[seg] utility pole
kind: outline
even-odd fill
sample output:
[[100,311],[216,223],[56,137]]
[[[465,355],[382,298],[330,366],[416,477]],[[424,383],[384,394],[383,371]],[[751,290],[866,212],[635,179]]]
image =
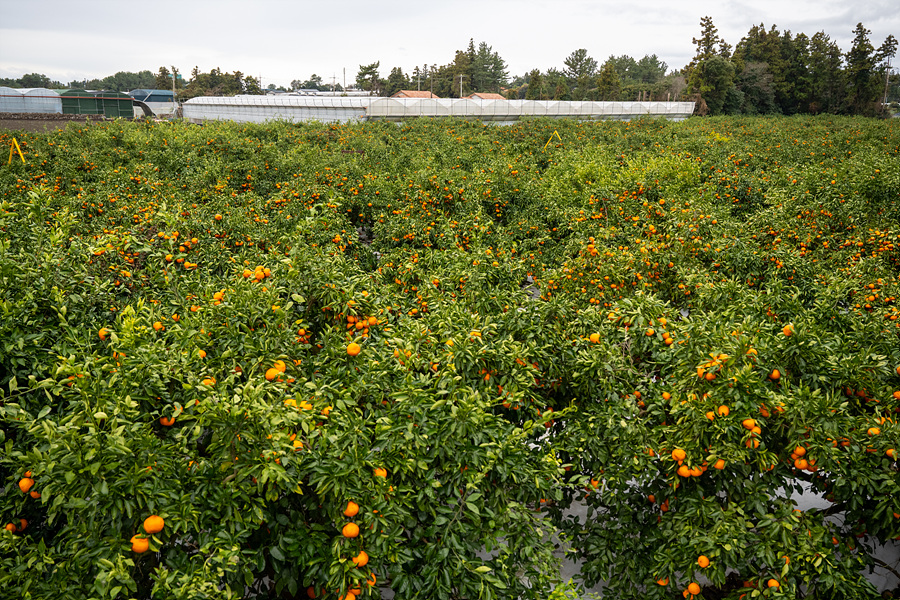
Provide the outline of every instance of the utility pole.
[[460,88],[459,97],[462,98],[463,96],[463,80],[466,76],[465,74],[461,74],[460,76],[459,74],[460,82]]
[[886,107],[888,102],[889,84],[889,79],[891,72],[891,68],[890,61],[892,57],[888,56],[888,61],[886,71],[885,89],[884,98],[884,104]]

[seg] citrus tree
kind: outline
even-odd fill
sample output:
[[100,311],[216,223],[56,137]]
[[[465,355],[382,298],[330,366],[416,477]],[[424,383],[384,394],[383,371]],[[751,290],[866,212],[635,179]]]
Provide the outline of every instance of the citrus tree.
[[559,581],[561,545],[580,563],[580,581],[612,598],[865,598],[891,589],[870,584],[867,573],[898,575],[883,547],[900,534],[895,414],[900,407],[900,348],[898,316],[900,135],[894,122],[806,117],[795,119],[694,119],[679,123],[643,119],[626,123],[534,120],[500,128],[453,120],[351,125],[107,123],[16,137],[28,160],[0,170],[0,513],[0,586],[21,597],[128,598],[539,598],[576,596],[576,583]]

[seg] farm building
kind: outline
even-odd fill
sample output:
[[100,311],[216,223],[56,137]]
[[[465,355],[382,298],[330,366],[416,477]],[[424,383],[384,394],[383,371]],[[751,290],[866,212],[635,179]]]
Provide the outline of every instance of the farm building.
[[429,91],[417,90],[400,90],[389,97],[392,98],[438,98],[440,97]]
[[19,89],[6,87],[0,87],[0,112],[9,113],[63,113],[62,106],[59,94],[55,91],[44,88],[23,88]]
[[174,94],[171,90],[145,89],[136,89],[128,92],[128,95],[135,100],[144,103],[152,111],[154,115],[173,115],[177,107]]
[[128,95],[120,92],[106,91],[89,91],[81,89],[69,89],[58,92],[62,102],[62,113],[68,114],[103,115],[110,118],[133,118],[134,114],[132,98]]
[[694,109],[694,102],[579,102],[488,99],[349,97],[283,96],[235,96],[231,97],[196,97],[183,104],[184,118],[197,123],[212,120],[232,120],[242,122],[264,122],[269,120],[339,122],[371,120],[382,120],[398,122],[417,117],[457,117],[493,123],[511,123],[523,118],[536,117],[569,118],[585,120],[613,119],[626,120],[643,116],[663,117],[674,120],[681,120],[690,116]]

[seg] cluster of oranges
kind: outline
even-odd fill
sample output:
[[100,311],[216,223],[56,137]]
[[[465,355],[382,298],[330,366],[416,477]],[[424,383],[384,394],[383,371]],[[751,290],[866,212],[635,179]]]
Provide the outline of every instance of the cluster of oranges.
[[149,536],[155,535],[163,530],[165,523],[164,519],[157,515],[152,515],[143,520],[143,527],[145,534],[136,534],[129,540],[132,546],[132,551],[138,554],[142,554],[148,550],[150,546],[150,540]]

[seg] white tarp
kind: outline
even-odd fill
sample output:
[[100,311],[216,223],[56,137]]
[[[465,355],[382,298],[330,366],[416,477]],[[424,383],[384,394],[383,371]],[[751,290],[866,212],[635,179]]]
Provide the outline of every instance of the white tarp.
[[499,123],[510,123],[525,117],[541,116],[587,120],[608,119],[625,120],[647,116],[681,120],[691,115],[694,109],[694,102],[580,102],[483,99],[350,97],[330,96],[255,96],[244,95],[231,97],[196,97],[183,104],[184,118],[196,122],[208,120],[231,120],[247,122],[264,122],[270,120],[340,122],[359,120],[384,120],[397,122],[416,117],[455,117]]
[[62,113],[62,103],[59,94],[55,91],[44,88],[18,88],[0,87],[0,112],[19,113]]

